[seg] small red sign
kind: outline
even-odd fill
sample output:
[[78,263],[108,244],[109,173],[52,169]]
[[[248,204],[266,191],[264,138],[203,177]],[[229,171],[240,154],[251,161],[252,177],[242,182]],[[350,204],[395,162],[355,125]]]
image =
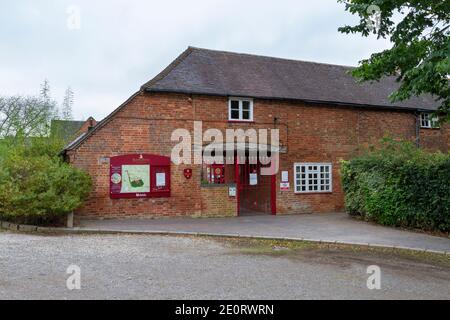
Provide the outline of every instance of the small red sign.
[[290,187],[290,186],[289,182],[281,182],[280,185],[280,190],[283,191],[289,191]]
[[184,175],[186,179],[190,179],[192,176],[192,169],[188,168],[186,169],[184,169]]

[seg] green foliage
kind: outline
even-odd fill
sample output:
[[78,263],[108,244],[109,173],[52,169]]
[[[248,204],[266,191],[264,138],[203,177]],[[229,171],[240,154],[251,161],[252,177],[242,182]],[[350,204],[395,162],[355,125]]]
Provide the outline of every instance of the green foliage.
[[91,187],[91,181],[88,175],[64,162],[58,157],[58,153],[61,149],[61,142],[47,138],[36,138],[19,141],[15,139],[10,141],[4,140],[0,144],[0,218],[14,222],[35,224],[52,223],[63,217],[68,213],[81,206],[88,195]]
[[361,215],[364,219],[374,221],[380,224],[446,232],[450,232],[450,154],[431,153],[418,149],[412,144],[408,142],[396,142],[385,138],[380,148],[348,161],[342,161],[342,181],[345,194],[345,204],[349,215]]
[[[360,61],[360,66],[353,71],[353,75],[361,81],[367,81],[378,80],[385,76],[396,76],[397,80],[401,83],[399,89],[390,96],[393,101],[399,101],[426,93],[433,94],[440,102],[440,111],[445,119],[450,120],[450,90],[448,77],[450,72],[450,1],[423,0],[419,1],[387,0],[337,0],[344,3],[347,11],[360,17],[359,25],[351,26],[345,26],[338,29],[341,33],[361,33],[364,37],[373,34],[383,38],[389,38],[393,45],[391,49],[372,54],[370,58]],[[377,28],[373,28],[374,24],[367,21],[374,21],[373,6],[378,6],[379,11]]]
[[50,122],[54,112],[55,104],[52,100],[45,99],[41,97],[29,96],[21,96],[1,97],[0,95],[0,138],[11,137],[42,137],[48,135],[50,127]]

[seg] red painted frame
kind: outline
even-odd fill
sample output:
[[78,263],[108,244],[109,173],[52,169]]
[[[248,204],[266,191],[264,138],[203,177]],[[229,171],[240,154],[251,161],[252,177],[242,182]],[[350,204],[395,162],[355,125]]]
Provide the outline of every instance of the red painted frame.
[[[277,173],[275,172],[271,175],[270,186],[271,189],[270,192],[271,215],[276,215],[277,212],[276,207],[276,179]],[[241,215],[240,214],[240,208],[239,204],[240,198],[240,183],[239,166],[239,162],[238,157],[239,156],[235,155],[235,170],[236,192],[236,206],[237,216]],[[274,169],[275,165],[274,160],[273,162],[272,160],[271,165],[272,170]]]
[[[130,154],[126,155],[116,156],[110,158],[110,199],[131,198],[141,198],[164,197],[170,197],[170,157],[148,154]],[[150,192],[140,193],[120,193],[122,180],[116,184],[113,183],[111,178],[114,173],[119,173],[123,180],[122,165],[134,165],[150,165]],[[166,184],[165,188],[155,188],[156,173],[161,172],[166,173]]]

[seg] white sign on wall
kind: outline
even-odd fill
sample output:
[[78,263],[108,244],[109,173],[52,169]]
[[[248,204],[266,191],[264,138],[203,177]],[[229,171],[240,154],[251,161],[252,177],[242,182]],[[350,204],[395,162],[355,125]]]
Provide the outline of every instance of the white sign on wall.
[[236,187],[234,186],[229,186],[229,196],[231,197],[235,197],[236,195]]
[[284,182],[288,182],[289,180],[289,176],[288,171],[282,171],[281,177],[281,181]]
[[280,185],[280,190],[283,191],[289,191],[290,187],[290,186],[289,182],[281,182]]
[[252,185],[257,185],[258,181],[257,180],[257,173],[250,173],[249,178],[249,184]]
[[156,186],[158,187],[162,187],[166,185],[165,177],[165,173],[156,173]]

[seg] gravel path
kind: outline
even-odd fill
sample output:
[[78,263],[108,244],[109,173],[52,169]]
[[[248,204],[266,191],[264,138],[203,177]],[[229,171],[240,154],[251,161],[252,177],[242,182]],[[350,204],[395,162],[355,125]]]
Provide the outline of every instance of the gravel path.
[[[30,235],[0,232],[0,299],[204,299],[381,299],[450,299],[450,267],[415,261],[404,258],[363,253],[333,252],[322,249],[310,249],[302,253],[288,254],[269,254],[249,253],[241,248],[222,242],[202,238],[135,235],[75,235],[53,236]],[[366,286],[367,276],[366,267],[374,264],[380,266],[382,274],[381,290],[368,290]],[[66,287],[67,267],[74,264],[81,268],[81,290],[69,291]]]

